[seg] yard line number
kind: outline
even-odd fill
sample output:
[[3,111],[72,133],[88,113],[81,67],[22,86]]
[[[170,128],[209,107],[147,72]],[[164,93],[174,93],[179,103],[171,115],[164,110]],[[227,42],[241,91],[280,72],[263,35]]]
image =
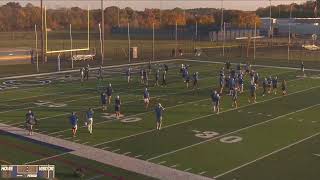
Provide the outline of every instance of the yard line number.
[[[137,117],[128,117],[128,118],[123,115],[120,115],[120,119],[118,119],[122,122],[127,123],[137,122],[142,120],[141,118]],[[109,119],[115,119],[116,117],[116,115],[114,114],[106,113],[102,113],[102,118]]]
[[[203,131],[193,130],[193,133],[194,131],[196,137],[204,139],[208,139],[216,137],[220,135],[220,133],[213,131]],[[236,136],[225,136],[227,137],[223,137],[219,139],[220,142],[229,144],[234,143],[236,143],[242,141],[242,137]]]

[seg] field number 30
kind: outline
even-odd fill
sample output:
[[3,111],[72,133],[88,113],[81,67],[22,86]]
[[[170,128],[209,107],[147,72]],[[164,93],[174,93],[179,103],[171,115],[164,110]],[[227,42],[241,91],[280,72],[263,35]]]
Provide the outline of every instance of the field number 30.
[[[219,135],[219,133],[218,132],[210,131],[201,131],[193,130],[194,133],[195,131],[195,136],[200,138],[207,139],[213,138]],[[219,137],[219,141],[225,143],[236,143],[242,141],[242,138],[238,136],[228,136],[220,138]]]

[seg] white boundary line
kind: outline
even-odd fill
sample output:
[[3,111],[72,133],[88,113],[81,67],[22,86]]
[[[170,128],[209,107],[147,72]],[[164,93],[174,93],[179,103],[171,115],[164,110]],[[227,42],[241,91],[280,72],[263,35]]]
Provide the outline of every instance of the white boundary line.
[[251,128],[265,124],[278,119],[284,117],[300,112],[307,110],[320,105],[320,104],[316,104],[302,109],[278,116],[274,118],[258,123],[248,126],[245,127],[237,130],[214,137],[201,142],[197,143],[181,148],[165,153],[148,159],[146,160],[149,161],[165,156],[176,153],[177,152],[191,148],[199,145],[204,144],[211,141],[219,139],[226,136],[240,132]]
[[[75,69],[73,70],[69,70],[57,72],[43,73],[34,74],[28,75],[20,75],[16,76],[4,77],[0,78],[0,80],[3,80],[18,79],[31,77],[44,76],[60,74],[75,72],[79,72],[79,69]],[[140,65],[149,64],[149,62],[141,62],[139,63],[125,64],[117,65],[107,66],[103,67],[103,69],[107,69],[114,68],[130,66],[135,66]],[[170,60],[166,60],[152,61],[151,64],[160,63],[176,61],[179,59],[168,59]],[[99,68],[100,67],[96,67],[94,68],[90,68],[90,70],[98,70]]]
[[279,152],[287,149],[293,146],[310,139],[316,136],[320,135],[320,132],[317,133],[300,140],[286,146],[276,150],[270,153],[260,157],[254,160],[239,166],[230,170],[220,174],[214,177],[215,179],[223,176],[239,169],[249,165],[263,159]]
[[67,154],[71,152],[66,152],[52,156],[40,159],[33,161],[31,161],[24,164],[26,165],[31,164],[37,162],[43,161],[57,157],[59,157]]
[[192,170],[192,168],[188,168],[183,171],[187,172],[189,171]]

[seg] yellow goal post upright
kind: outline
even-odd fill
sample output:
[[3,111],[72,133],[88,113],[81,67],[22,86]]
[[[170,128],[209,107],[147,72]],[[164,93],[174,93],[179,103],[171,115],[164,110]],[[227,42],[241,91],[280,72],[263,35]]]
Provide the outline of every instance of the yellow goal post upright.
[[73,63],[72,52],[86,51],[90,51],[90,10],[88,5],[87,10],[87,47],[74,49],[72,48],[73,46],[72,42],[73,44],[71,33],[71,23],[70,26],[70,40],[71,46],[70,44],[70,49],[50,50],[52,51],[49,51],[48,48],[48,36],[47,19],[47,10],[45,5],[44,15],[45,33],[45,54],[58,54],[58,56],[62,53],[71,53],[71,58],[72,70],[73,68]]

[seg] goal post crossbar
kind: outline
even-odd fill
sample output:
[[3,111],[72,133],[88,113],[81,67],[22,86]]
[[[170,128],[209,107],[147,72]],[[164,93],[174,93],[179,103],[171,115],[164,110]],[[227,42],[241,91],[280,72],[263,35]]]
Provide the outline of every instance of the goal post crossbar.
[[89,51],[90,49],[90,10],[88,5],[87,12],[87,47],[83,48],[73,49],[66,49],[56,50],[48,51],[48,36],[47,19],[47,14],[46,12],[47,10],[45,6],[45,14],[44,12],[45,20],[45,42],[46,40],[45,49],[45,53],[48,54],[63,53],[68,52],[85,51]]

